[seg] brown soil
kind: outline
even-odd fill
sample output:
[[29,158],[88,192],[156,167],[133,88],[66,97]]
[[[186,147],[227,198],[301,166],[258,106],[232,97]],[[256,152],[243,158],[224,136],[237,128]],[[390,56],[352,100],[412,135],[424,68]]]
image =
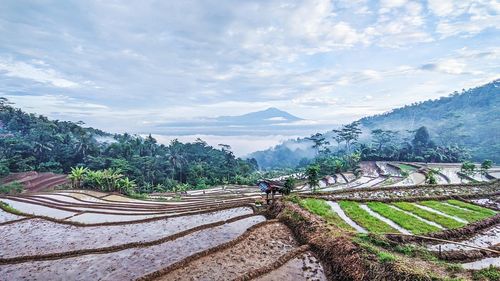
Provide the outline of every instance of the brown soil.
[[379,174],[379,169],[375,163],[374,161],[364,161],[360,163],[360,167],[363,173],[363,175],[370,177],[379,177],[380,173]]
[[289,261],[282,266],[258,278],[254,279],[256,281],[268,281],[283,280],[306,281],[326,281],[327,279],[322,266],[319,260],[310,252],[307,252]]
[[298,245],[289,229],[281,223],[272,223],[259,228],[252,231],[249,236],[234,246],[201,258],[190,263],[161,277],[156,280],[231,280],[250,271],[263,267],[273,262],[281,256],[293,250]]

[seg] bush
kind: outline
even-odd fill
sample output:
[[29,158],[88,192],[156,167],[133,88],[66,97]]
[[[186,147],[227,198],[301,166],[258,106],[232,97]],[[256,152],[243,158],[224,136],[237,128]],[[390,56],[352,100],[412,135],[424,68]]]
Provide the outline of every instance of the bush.
[[204,178],[200,178],[196,180],[196,185],[195,183],[194,189],[207,189],[208,187],[207,183],[206,185],[206,180]]
[[63,171],[61,163],[53,161],[47,161],[49,162],[44,162],[39,164],[38,167],[38,171],[42,172],[46,172],[63,173]]
[[500,279],[500,269],[491,265],[490,267],[482,269],[478,271],[474,272],[473,277],[474,280],[484,280],[499,281]]
[[11,183],[3,185],[0,186],[0,194],[11,194],[20,193],[22,192],[24,188],[22,184],[16,181]]
[[10,172],[10,170],[7,165],[3,164],[0,163],[0,178],[3,177],[7,176]]
[[167,191],[168,190],[173,191],[177,185],[178,183],[177,181],[169,178],[168,178],[163,181],[163,185]]
[[144,200],[149,199],[149,195],[144,193],[140,193],[130,192],[132,193],[128,193],[127,196],[132,198],[137,199]]

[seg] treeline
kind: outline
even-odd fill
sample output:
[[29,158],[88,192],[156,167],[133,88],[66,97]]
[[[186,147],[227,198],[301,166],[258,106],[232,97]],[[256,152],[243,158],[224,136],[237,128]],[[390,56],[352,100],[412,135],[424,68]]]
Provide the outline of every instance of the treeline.
[[491,159],[496,162],[500,162],[500,145],[497,140],[500,127],[498,119],[500,112],[500,78],[490,83],[471,89],[453,93],[447,97],[415,103],[391,111],[383,114],[367,117],[360,120],[362,125],[369,130],[381,129],[386,130],[415,130],[422,126],[427,127],[436,145],[453,147],[460,146],[469,149],[472,160],[480,162],[486,159]]
[[[367,141],[361,142],[360,138],[363,133],[361,129],[360,121],[357,121],[350,124],[342,126],[339,130],[334,130],[328,134],[323,134],[317,133],[308,138],[312,143],[312,147],[316,150],[317,156],[314,161],[328,157],[335,156],[338,164],[342,158],[343,160],[356,154],[363,160],[378,160],[399,161],[422,162],[462,162],[470,158],[470,155],[466,149],[457,145],[449,145],[447,146],[437,145],[431,138],[427,128],[423,126],[414,131],[407,131],[403,134],[397,131],[377,129],[371,131]],[[309,161],[304,160],[298,165],[300,166]],[[336,142],[336,145],[331,145],[332,142]],[[351,169],[353,165],[348,165]]]
[[73,167],[80,166],[96,171],[109,169],[133,180],[138,189],[145,192],[154,191],[171,190],[181,183],[191,188],[204,188],[208,186],[227,183],[254,184],[258,177],[255,173],[258,165],[254,159],[243,160],[234,156],[229,146],[221,144],[219,148],[215,148],[200,139],[192,143],[184,143],[174,140],[168,145],[160,144],[151,136],[143,137],[127,134],[118,134],[112,135],[96,129],[83,127],[81,123],[53,120],[41,116],[26,113],[14,107],[4,98],[0,98],[0,176],[10,172],[32,171],[64,173],[69,173]]

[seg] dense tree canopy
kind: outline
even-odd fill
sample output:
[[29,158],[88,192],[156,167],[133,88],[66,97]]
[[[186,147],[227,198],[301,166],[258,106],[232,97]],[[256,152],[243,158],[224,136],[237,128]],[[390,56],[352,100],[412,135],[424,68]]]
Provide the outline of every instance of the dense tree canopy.
[[34,170],[67,173],[75,166],[81,166],[95,171],[109,169],[114,171],[118,170],[137,184],[137,188],[144,192],[160,189],[170,189],[181,183],[187,184],[191,187],[202,188],[211,185],[227,183],[253,184],[256,179],[254,173],[257,169],[257,162],[253,159],[244,160],[235,157],[228,145],[220,145],[221,149],[216,149],[200,139],[190,143],[184,143],[174,140],[168,145],[159,144],[152,136],[142,137],[125,133],[112,135],[96,129],[83,127],[82,123],[78,123],[56,120],[52,121],[45,117],[26,113],[11,106],[5,98],[0,100],[0,173],[28,171]]

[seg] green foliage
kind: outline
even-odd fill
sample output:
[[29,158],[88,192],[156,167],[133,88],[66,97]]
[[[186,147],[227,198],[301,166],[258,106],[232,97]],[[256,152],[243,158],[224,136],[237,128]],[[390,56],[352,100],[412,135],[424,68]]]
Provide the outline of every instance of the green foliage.
[[463,208],[471,210],[482,214],[486,216],[494,216],[497,212],[493,210],[479,206],[469,203],[457,200],[447,200],[447,203]]
[[493,165],[493,161],[487,159],[483,161],[481,165],[481,173],[482,175],[486,175],[489,169],[491,169]]
[[2,209],[10,213],[19,215],[23,215],[23,213],[13,207],[8,204],[1,201],[0,202],[0,209]]
[[5,164],[4,163],[0,163],[0,178],[4,177],[8,175],[9,175],[10,171],[9,167]]
[[72,183],[72,187],[75,188],[80,188],[83,181],[84,177],[88,170],[87,168],[81,167],[72,167],[70,172],[68,176]]
[[460,171],[466,175],[469,176],[473,176],[476,172],[476,167],[474,163],[467,161],[466,161],[462,163]]
[[370,202],[366,204],[370,207],[369,208],[383,216],[391,220],[398,225],[414,234],[422,234],[441,230],[435,226],[426,223],[410,215],[399,210],[393,208],[389,205],[384,203],[378,202]]
[[396,258],[393,254],[386,252],[382,252],[382,251],[378,253],[378,258],[381,263],[388,263],[392,262],[396,260]]
[[319,186],[319,179],[320,167],[316,165],[310,165],[306,170],[307,181],[309,185],[313,192],[315,192],[316,187]]
[[448,217],[431,212],[420,208],[416,206],[412,203],[404,202],[395,202],[391,203],[399,208],[412,213],[418,216],[427,220],[432,221],[444,227],[449,229],[458,228],[464,226],[465,224],[457,221]]
[[149,195],[145,193],[140,193],[130,192],[132,193],[128,193],[127,196],[134,199],[145,200],[149,199]]
[[[416,103],[399,108],[386,113],[361,119],[362,126],[372,130],[378,128],[385,130],[415,130],[422,126],[427,127],[429,135],[435,140],[436,145],[444,148],[465,147],[469,149],[474,160],[481,161],[485,159],[491,159],[496,162],[500,162],[500,146],[497,140],[498,128],[493,125],[498,124],[499,109],[500,97],[499,93],[500,79],[485,85],[468,90],[464,90],[460,93],[456,92],[447,97]],[[449,162],[461,162],[467,159],[463,159]]]
[[439,170],[435,169],[429,169],[425,174],[425,183],[428,184],[434,185],[437,184],[437,180],[436,175],[439,174]]
[[285,196],[284,199],[293,203],[298,204],[299,204],[301,200],[299,196],[296,194],[290,194],[292,195]]
[[339,204],[342,209],[346,214],[349,217],[354,221],[367,230],[374,233],[393,233],[397,232],[396,230],[384,222],[372,216],[365,210],[361,208],[357,202],[349,201],[340,201]]
[[296,179],[292,177],[288,177],[285,181],[284,186],[282,190],[282,193],[286,195],[290,194],[291,192],[295,187],[296,183]]
[[0,194],[14,194],[21,193],[24,189],[23,185],[20,183],[16,181],[15,181],[8,184],[0,185]]
[[199,188],[226,183],[255,184],[259,176],[256,172],[258,168],[256,159],[237,159],[226,144],[216,149],[200,139],[190,143],[184,143],[174,140],[168,145],[159,144],[152,136],[143,137],[124,134],[112,135],[96,129],[83,127],[81,122],[52,121],[45,117],[27,113],[13,107],[2,99],[0,114],[0,122],[2,129],[2,136],[0,140],[0,177],[8,172],[37,171],[72,173],[71,169],[75,167],[85,167],[94,171],[83,182],[80,175],[71,179],[75,188],[104,186],[106,190],[116,189],[115,183],[106,179],[114,176],[105,173],[118,170],[122,178],[128,178],[136,183],[138,192],[152,192],[156,190],[171,190],[180,183]]
[[179,193],[185,192],[190,189],[190,185],[188,184],[180,184],[176,185],[173,191]]
[[352,228],[332,210],[330,206],[324,200],[311,198],[307,198],[299,201],[299,205],[310,212],[319,216],[326,220],[327,224],[335,225],[343,229],[352,230]]
[[487,268],[482,269],[474,272],[473,275],[473,280],[482,280],[499,281],[500,279],[500,268],[491,265]]

